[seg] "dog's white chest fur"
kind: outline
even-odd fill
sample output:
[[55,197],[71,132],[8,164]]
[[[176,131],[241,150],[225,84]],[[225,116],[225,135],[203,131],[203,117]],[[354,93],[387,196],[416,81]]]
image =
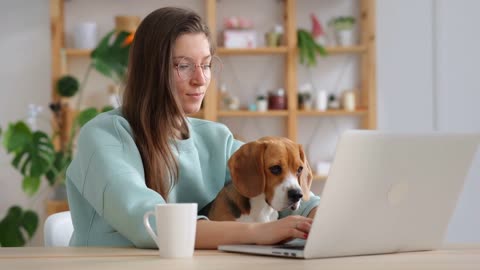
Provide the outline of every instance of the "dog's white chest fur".
[[264,193],[253,198],[250,198],[250,205],[251,207],[249,215],[242,214],[236,221],[243,222],[268,222],[273,221],[278,219],[278,212],[271,207],[266,202]]

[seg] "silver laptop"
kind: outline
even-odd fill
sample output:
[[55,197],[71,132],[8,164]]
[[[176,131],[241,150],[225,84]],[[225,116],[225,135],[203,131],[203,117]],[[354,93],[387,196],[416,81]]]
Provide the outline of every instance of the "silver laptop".
[[271,246],[251,245],[221,245],[218,249],[224,251],[302,258],[316,258],[431,250],[441,247],[448,224],[475,154],[480,143],[480,134],[425,133],[419,134],[353,130],[343,133],[337,145],[334,161],[307,241],[298,239],[284,245]]

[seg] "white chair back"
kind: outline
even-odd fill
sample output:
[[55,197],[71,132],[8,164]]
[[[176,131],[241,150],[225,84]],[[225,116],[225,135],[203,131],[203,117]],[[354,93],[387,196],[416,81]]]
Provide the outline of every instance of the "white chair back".
[[50,215],[46,220],[44,226],[44,243],[46,247],[64,247],[69,246],[69,242],[73,231],[73,226],[70,211],[64,211],[66,212],[61,212]]

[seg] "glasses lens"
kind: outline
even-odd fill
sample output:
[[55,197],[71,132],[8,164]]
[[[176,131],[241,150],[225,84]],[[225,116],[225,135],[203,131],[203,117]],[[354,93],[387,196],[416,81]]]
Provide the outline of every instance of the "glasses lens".
[[189,80],[192,76],[195,68],[193,64],[182,60],[177,64],[176,68],[178,72],[179,77],[183,80]]
[[213,75],[213,77],[217,77],[222,67],[222,63],[218,57],[213,57],[210,63],[203,64],[199,65],[196,65],[188,60],[182,59],[176,66],[177,71],[179,76],[182,80],[191,80],[195,73],[196,68],[200,68],[205,79],[211,79]]

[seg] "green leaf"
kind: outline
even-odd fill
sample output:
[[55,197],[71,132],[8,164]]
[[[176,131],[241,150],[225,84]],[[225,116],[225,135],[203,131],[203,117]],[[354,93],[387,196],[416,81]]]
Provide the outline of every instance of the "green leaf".
[[47,172],[49,167],[54,161],[54,153],[53,143],[52,145],[49,138],[44,132],[36,131],[33,135],[33,142],[31,152],[30,151],[31,156],[31,160],[30,175],[34,177],[39,177]]
[[31,196],[35,194],[38,190],[40,185],[40,179],[39,177],[25,176],[22,182],[22,188],[25,193],[29,196]]
[[[48,181],[51,186],[55,184],[55,182],[61,180],[59,181],[64,180],[65,172],[72,159],[70,155],[63,152],[56,152],[55,155],[55,159],[53,163],[53,168],[52,168],[46,173],[46,177]],[[60,176],[61,174],[61,178],[57,178]]]
[[308,66],[315,66],[316,64],[315,48],[313,39],[310,38],[312,37],[306,36],[307,46]]
[[305,45],[303,39],[303,37],[302,30],[298,30],[297,33],[297,40],[299,51],[300,59],[300,63],[303,64],[304,64],[305,58],[305,49],[306,51]]
[[[23,209],[18,206],[12,206],[8,211],[7,215],[0,221],[0,246],[5,247],[15,247],[24,246],[27,240],[31,239],[35,233],[38,227],[38,217],[36,213],[32,211],[23,211]],[[25,239],[23,232],[22,234],[22,229],[26,231],[29,238]]]
[[125,77],[127,69],[130,44],[125,44],[127,37],[131,34],[128,32],[120,32],[112,31],[102,38],[102,39],[91,55],[92,65],[98,72],[116,81],[122,81]]
[[6,149],[8,153],[21,151],[32,139],[32,134],[28,126],[24,122],[20,121],[14,124],[10,124],[7,130],[3,139],[3,144]]
[[322,56],[324,56],[324,57],[328,55],[328,54],[324,47],[316,43],[315,44],[315,48],[317,52],[318,53]]
[[324,47],[316,43],[311,34],[311,33],[303,29],[297,29],[297,37],[298,45],[300,56],[300,63],[308,66],[306,67],[315,66],[317,62],[316,57],[317,53],[326,57],[327,53]]
[[71,97],[75,95],[78,92],[79,88],[79,81],[74,77],[70,75],[65,75],[60,78],[57,82],[57,88],[56,86],[57,92],[58,94],[63,97]]
[[22,184],[23,188],[29,195],[33,195],[38,190],[39,180],[50,168],[54,160],[54,149],[50,138],[44,132],[36,131],[32,133],[26,124],[22,122],[17,122],[19,123],[9,125],[9,128],[4,139],[4,143],[9,152],[14,154],[11,164],[24,176],[24,180]]
[[85,124],[96,116],[98,115],[98,113],[97,109],[92,107],[93,108],[88,108],[79,113],[79,114],[77,117],[77,121],[80,126],[81,127],[85,125]]
[[104,107],[103,107],[101,111],[102,112],[107,112],[112,110],[115,108],[112,106],[108,105]]
[[38,215],[34,212],[30,210],[28,210],[24,212],[22,222],[22,226],[24,227],[28,234],[31,239],[33,237],[38,226],[39,220]]
[[[27,155],[25,154],[27,153],[23,152],[21,153],[20,153],[14,156],[14,158],[11,163],[13,167],[14,166],[16,168],[22,167],[21,165],[20,167],[20,162],[23,160],[21,159]],[[24,174],[23,171],[22,174]]]

